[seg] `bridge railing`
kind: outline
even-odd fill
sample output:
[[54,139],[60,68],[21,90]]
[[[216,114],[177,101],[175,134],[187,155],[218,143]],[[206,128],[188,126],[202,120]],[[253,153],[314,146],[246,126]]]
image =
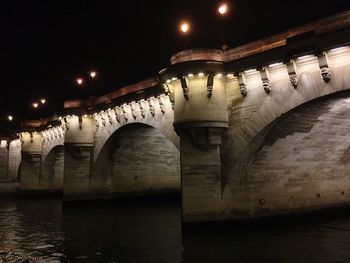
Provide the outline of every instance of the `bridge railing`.
[[308,32],[313,32],[317,35],[344,28],[350,26],[350,10],[304,25],[297,27],[282,33],[278,34],[259,40],[234,48],[225,51],[216,49],[194,49],[181,51],[173,55],[170,60],[170,65],[197,60],[211,60],[223,62],[229,62],[237,60],[261,53],[283,46],[287,45],[287,39],[295,37],[298,35],[304,34]]

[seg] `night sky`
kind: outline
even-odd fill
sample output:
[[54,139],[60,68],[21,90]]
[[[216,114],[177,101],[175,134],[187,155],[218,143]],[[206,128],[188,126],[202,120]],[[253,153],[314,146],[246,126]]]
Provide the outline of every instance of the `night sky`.
[[[344,0],[264,1],[240,0],[230,1],[231,5],[230,14],[225,19],[217,17],[216,10],[219,1],[193,0],[95,1],[53,1],[14,0],[1,2],[0,15],[1,39],[0,43],[1,57],[1,91],[0,116],[2,126],[8,114],[13,114],[17,120],[50,116],[63,107],[63,100],[70,98],[83,98],[87,93],[82,89],[77,87],[74,81],[77,76],[85,76],[93,68],[99,75],[94,87],[94,95],[102,95],[127,85],[155,76],[159,70],[168,66],[170,55],[185,48],[198,48],[205,47],[218,48],[220,44],[220,28],[222,27],[226,43],[233,47],[292,28],[317,19],[350,9],[350,0]],[[179,20],[184,18],[190,20],[192,25],[191,34],[185,37],[179,34],[177,29]],[[41,109],[33,110],[30,103],[41,97],[48,98],[48,104]]]

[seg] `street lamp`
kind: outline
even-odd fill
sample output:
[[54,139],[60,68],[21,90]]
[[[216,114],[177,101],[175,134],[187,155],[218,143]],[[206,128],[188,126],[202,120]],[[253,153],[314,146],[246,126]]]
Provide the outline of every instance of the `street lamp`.
[[[226,16],[229,10],[229,7],[228,3],[224,2],[225,3],[222,3],[218,6],[217,11],[219,15],[219,16],[224,17]],[[222,48],[224,51],[229,48],[228,47],[225,43],[224,32],[223,21],[221,21],[220,26],[220,40],[222,47]]]
[[77,80],[76,81],[79,86],[82,86],[83,82],[83,79],[81,78],[77,78]]
[[42,98],[41,100],[40,98],[40,102],[43,104],[47,103],[46,102],[46,99]]
[[35,102],[33,103],[32,104],[33,108],[38,108],[39,104]]
[[222,16],[226,15],[228,11],[228,7],[227,3],[223,3],[219,5],[218,9],[218,13]]
[[7,117],[10,122],[12,122],[14,118],[13,117],[12,115],[8,115],[8,117]]
[[96,76],[96,72],[95,71],[91,71],[90,74],[90,76],[93,80]]
[[180,23],[179,28],[180,32],[183,34],[187,34],[189,32],[190,28],[190,24],[188,22],[184,21]]
[[91,70],[93,71],[90,71],[88,76],[90,77],[85,81],[87,81],[86,85],[84,85],[84,83],[85,79],[84,79],[81,77],[80,77],[76,79],[76,84],[77,82],[78,86],[85,86],[89,89],[85,91],[87,92],[86,93],[90,98],[91,99],[93,95],[93,92],[94,80],[97,76],[97,72],[95,70]]
[[191,27],[190,23],[184,20],[180,22],[178,26],[179,32],[183,35],[187,37],[184,40],[183,38],[183,49],[187,49],[187,41],[188,39],[187,35],[189,34]]

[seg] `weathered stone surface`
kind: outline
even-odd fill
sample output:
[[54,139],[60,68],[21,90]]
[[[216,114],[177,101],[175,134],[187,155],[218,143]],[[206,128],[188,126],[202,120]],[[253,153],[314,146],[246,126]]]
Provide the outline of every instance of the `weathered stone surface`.
[[90,193],[95,194],[111,194],[136,195],[169,191],[176,192],[180,191],[180,174],[179,151],[168,138],[157,130],[149,126],[142,124],[131,124],[123,127],[110,137],[97,159],[95,164],[90,186]]

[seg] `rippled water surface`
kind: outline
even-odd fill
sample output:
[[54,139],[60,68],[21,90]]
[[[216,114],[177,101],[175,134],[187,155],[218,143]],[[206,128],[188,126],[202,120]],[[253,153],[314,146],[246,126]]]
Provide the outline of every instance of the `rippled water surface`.
[[21,262],[26,259],[37,260],[34,262],[350,262],[350,212],[346,211],[341,214],[314,215],[309,217],[283,219],[282,223],[276,220],[264,223],[235,225],[231,223],[218,226],[200,226],[182,231],[181,222],[181,208],[178,202],[166,200],[152,201],[115,202],[106,204],[98,203],[64,207],[59,199],[39,200],[32,199],[28,200],[1,200],[0,205],[0,262]]

